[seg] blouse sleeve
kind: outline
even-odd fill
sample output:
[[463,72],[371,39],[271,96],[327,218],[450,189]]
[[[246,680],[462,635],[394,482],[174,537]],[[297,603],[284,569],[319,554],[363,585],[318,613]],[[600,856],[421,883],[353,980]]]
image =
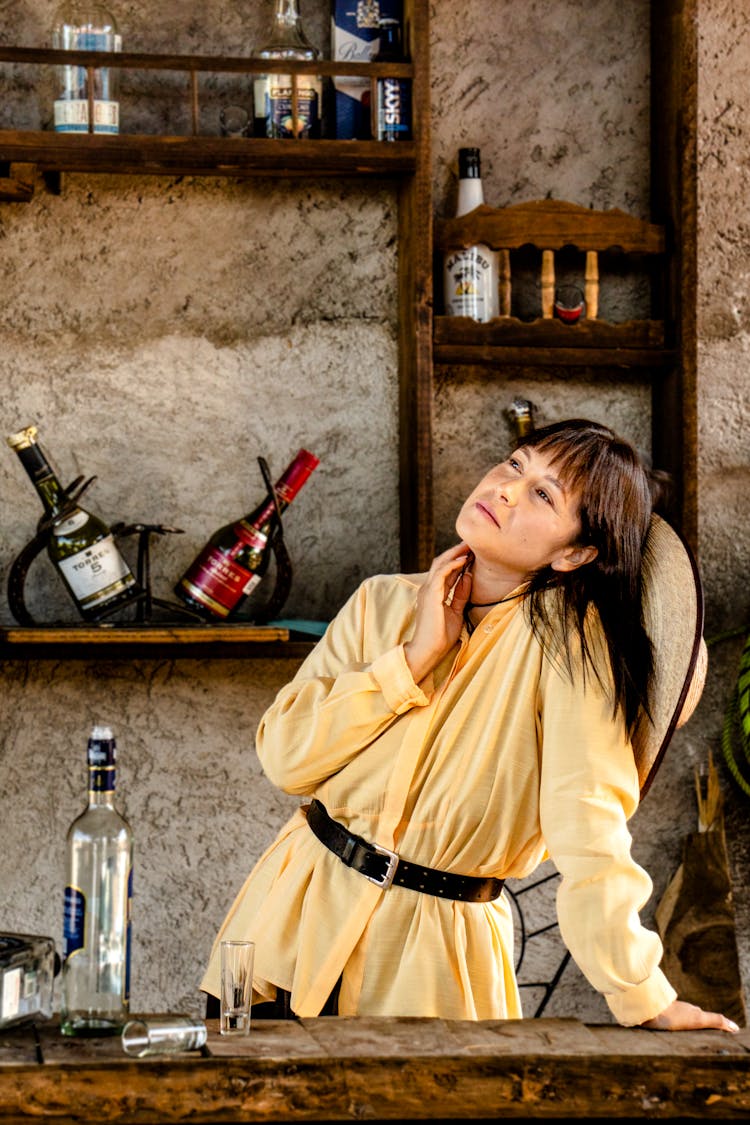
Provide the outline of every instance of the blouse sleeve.
[[[364,582],[347,601],[290,683],[281,689],[259,724],[256,741],[257,754],[268,778],[281,789],[292,794],[307,794],[345,765],[402,714],[416,706],[427,705],[432,687],[431,678],[419,686],[413,680],[400,640],[394,644],[399,632],[386,610],[382,613],[368,603],[369,582]],[[376,657],[366,660],[365,653],[378,652]]]
[[542,830],[548,852],[562,877],[557,900],[557,912],[562,938],[585,977],[605,998],[616,1020],[623,1025],[637,1025],[661,1013],[677,996],[659,967],[663,951],[659,936],[642,925],[638,914],[652,893],[652,880],[631,856],[632,839],[626,824],[638,806],[639,786],[634,756],[621,717],[613,718],[611,695],[602,688],[594,674],[588,671],[584,683],[579,667],[573,677],[547,658],[541,682],[540,709],[542,748],[540,811]]

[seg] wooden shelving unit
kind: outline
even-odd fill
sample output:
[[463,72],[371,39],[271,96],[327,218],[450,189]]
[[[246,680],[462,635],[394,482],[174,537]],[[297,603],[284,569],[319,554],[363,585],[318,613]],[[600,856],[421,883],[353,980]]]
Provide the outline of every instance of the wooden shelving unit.
[[[187,136],[56,134],[52,132],[0,130],[0,202],[24,203],[31,199],[40,173],[51,190],[59,190],[64,172],[144,175],[248,177],[267,176],[369,177],[396,181],[398,197],[399,385],[399,430],[401,565],[407,572],[426,568],[433,553],[431,472],[432,320],[432,254],[428,0],[404,0],[404,38],[410,61],[401,63],[277,62],[245,58],[96,52],[0,47],[0,66],[19,65],[47,68],[65,63],[94,67],[183,72],[193,129]],[[412,82],[412,141],[392,143],[375,141],[233,138],[199,134],[201,73],[245,75],[274,70],[299,76],[307,73],[369,77],[375,106],[377,77],[387,75],[406,77]],[[141,658],[189,656],[302,657],[313,647],[313,641],[253,634],[239,625],[155,626],[137,627],[102,624],[91,627],[22,627],[0,630],[0,658]]]
[[526,322],[507,314],[484,325],[462,317],[434,316],[433,357],[437,378],[444,369],[479,368],[485,380],[501,380],[526,368],[553,380],[592,367],[600,380],[649,382],[652,392],[652,446],[654,467],[667,473],[673,485],[663,512],[697,550],[697,509],[695,492],[697,443],[695,299],[696,295],[696,0],[651,0],[651,216],[646,222],[617,211],[596,213],[561,201],[539,201],[498,210],[483,206],[462,217],[435,221],[435,268],[446,250],[483,242],[506,253],[529,244],[550,255],[568,245],[587,253],[615,247],[643,258],[659,259],[653,292],[654,316],[621,324],[582,319],[574,327],[544,316]]
[[[399,403],[400,535],[402,568],[406,571],[426,570],[433,556],[432,447],[433,369],[479,368],[486,379],[505,379],[512,368],[524,367],[551,378],[594,366],[600,379],[648,381],[652,389],[652,445],[654,466],[671,475],[675,489],[667,515],[695,549],[697,533],[696,478],[697,441],[695,297],[696,287],[696,0],[651,0],[651,213],[643,238],[661,230],[664,267],[657,318],[623,324],[581,323],[574,330],[551,321],[524,323],[507,317],[486,326],[433,314],[433,247],[442,239],[441,224],[433,225],[430,149],[429,1],[405,0],[405,37],[411,62],[397,64],[283,63],[284,72],[368,75],[374,84],[379,74],[398,74],[412,80],[413,141],[395,144],[373,141],[230,139],[199,134],[198,77],[207,70],[246,74],[277,67],[247,59],[41,51],[0,47],[0,64],[55,65],[63,54],[79,64],[182,71],[193,116],[190,136],[76,136],[0,130],[0,199],[18,202],[31,199],[38,171],[53,189],[64,172],[213,176],[315,176],[388,178],[396,182],[398,195]],[[58,638],[9,630],[0,633],[0,656],[58,654],[94,650],[91,641]],[[299,655],[302,641],[239,639],[217,634],[214,655],[224,648],[245,655]],[[95,649],[98,654],[153,655],[158,648],[156,635],[147,638],[117,629]],[[208,642],[160,637],[168,652],[209,651]]]

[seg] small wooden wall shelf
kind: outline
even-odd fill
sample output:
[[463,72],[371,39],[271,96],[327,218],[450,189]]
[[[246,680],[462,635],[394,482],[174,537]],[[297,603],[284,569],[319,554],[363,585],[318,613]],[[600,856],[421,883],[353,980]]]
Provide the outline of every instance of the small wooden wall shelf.
[[[666,327],[662,319],[639,319],[617,324],[599,319],[599,255],[615,249],[632,257],[657,259],[660,265],[665,255],[665,233],[663,227],[626,214],[622,210],[596,211],[560,200],[542,200],[496,209],[483,205],[460,217],[437,221],[435,229],[435,251],[441,255],[482,242],[501,253],[500,317],[482,325],[466,317],[434,317],[434,361],[439,364],[608,365],[622,367],[665,364],[673,361],[675,353],[665,345]],[[570,246],[585,254],[585,317],[572,326],[554,319],[555,254]],[[541,251],[541,316],[529,322],[510,315],[513,280],[509,253],[528,245]]]
[[[33,196],[33,168],[45,174],[67,172],[127,174],[211,175],[237,177],[262,175],[381,176],[414,174],[417,148],[415,141],[391,143],[377,141],[233,138],[201,134],[199,75],[204,74],[252,75],[256,73],[280,71],[292,74],[293,85],[305,74],[369,77],[372,86],[371,103],[377,105],[375,87],[379,76],[414,77],[413,63],[363,63],[322,60],[312,62],[261,60],[247,58],[38,49],[0,46],[0,64],[45,67],[76,64],[93,71],[97,66],[122,70],[183,72],[185,76],[185,98],[190,108],[191,125],[188,136],[127,134],[126,125],[118,135],[69,134],[35,130],[0,130],[0,163],[8,164],[7,174],[0,176],[0,201],[25,202]],[[414,119],[414,132],[418,137],[418,116]]]
[[0,660],[19,659],[79,659],[100,660],[128,658],[139,659],[214,658],[219,657],[252,658],[285,657],[296,659],[305,657],[314,647],[314,641],[294,639],[297,635],[286,628],[245,624],[100,624],[95,625],[25,626],[0,628]]

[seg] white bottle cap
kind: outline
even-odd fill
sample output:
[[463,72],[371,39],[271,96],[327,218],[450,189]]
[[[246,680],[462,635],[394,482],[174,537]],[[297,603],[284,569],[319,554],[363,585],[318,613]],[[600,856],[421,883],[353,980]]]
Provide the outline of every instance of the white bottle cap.
[[111,729],[109,726],[97,724],[93,727],[90,738],[97,741],[105,741],[113,739],[113,734]]

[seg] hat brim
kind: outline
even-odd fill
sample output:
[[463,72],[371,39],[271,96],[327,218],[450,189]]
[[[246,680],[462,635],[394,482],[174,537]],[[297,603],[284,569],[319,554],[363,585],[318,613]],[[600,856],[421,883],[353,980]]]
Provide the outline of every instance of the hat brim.
[[653,514],[643,556],[642,585],[643,620],[653,649],[653,673],[650,701],[650,717],[643,715],[632,739],[638,771],[642,798],[650,787],[676,729],[690,717],[702,694],[707,668],[707,650],[703,639],[704,605],[702,585],[696,561],[685,539],[660,516]]

